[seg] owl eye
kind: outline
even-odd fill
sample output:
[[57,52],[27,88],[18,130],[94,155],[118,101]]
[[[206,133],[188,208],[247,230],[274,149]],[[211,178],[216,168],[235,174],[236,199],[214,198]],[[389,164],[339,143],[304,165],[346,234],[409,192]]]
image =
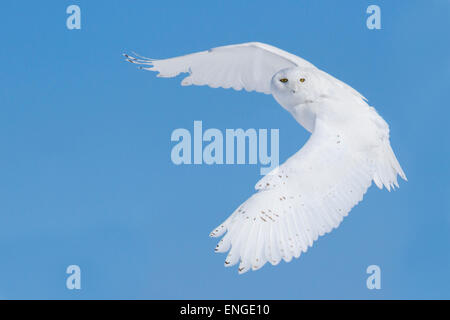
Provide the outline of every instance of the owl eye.
[[299,81],[303,83],[303,81],[304,83],[306,79],[304,78],[300,78]]
[[288,79],[287,78],[283,78],[279,80],[281,81],[280,82],[284,83],[288,82]]

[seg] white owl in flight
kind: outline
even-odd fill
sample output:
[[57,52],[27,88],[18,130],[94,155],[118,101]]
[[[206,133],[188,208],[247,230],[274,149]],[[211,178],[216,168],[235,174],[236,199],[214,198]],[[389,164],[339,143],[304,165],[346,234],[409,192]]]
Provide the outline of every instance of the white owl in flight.
[[241,205],[219,226],[210,233],[212,237],[223,236],[216,248],[216,252],[229,252],[224,266],[232,266],[239,262],[239,273],[260,269],[267,261],[276,266],[282,259],[287,262],[305,252],[321,236],[336,228],[353,207],[361,200],[373,181],[381,189],[398,187],[397,176],[406,177],[390,145],[388,125],[356,90],[299,57],[267,44],[253,42],[214,48],[209,50],[169,59],[157,60],[126,55],[127,60],[147,70],[159,72],[158,77],[174,77],[184,72],[189,75],[182,80],[182,85],[207,85],[214,88],[220,87],[259,92],[272,95],[278,103],[292,115],[311,135],[306,144],[283,164],[261,179],[255,186],[257,192]]

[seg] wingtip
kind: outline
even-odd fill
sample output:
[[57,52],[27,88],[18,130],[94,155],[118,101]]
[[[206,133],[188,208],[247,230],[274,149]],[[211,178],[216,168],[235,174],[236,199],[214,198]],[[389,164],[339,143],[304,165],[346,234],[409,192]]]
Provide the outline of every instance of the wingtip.
[[221,225],[216,228],[211,232],[210,232],[209,236],[212,237],[216,238],[217,237],[221,236],[226,230],[224,225],[223,224]]
[[138,54],[134,52],[132,52],[132,55],[126,53],[122,53],[122,56],[126,58],[124,59],[128,62],[138,65],[145,65],[138,68],[141,70],[152,70],[151,68],[147,68],[143,66],[149,66],[153,67],[153,61],[155,61],[155,59],[152,59],[141,56]]
[[247,267],[239,267],[238,270],[238,274],[241,275],[249,271],[251,269]]

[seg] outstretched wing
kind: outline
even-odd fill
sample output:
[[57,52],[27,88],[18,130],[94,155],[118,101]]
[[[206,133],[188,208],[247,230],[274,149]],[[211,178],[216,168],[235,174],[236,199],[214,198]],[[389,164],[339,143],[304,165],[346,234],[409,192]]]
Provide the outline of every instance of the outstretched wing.
[[225,88],[232,88],[236,90],[244,89],[248,91],[255,91],[270,94],[270,83],[274,74],[282,69],[292,67],[314,67],[312,64],[301,58],[280,49],[266,44],[255,42],[219,47],[204,51],[168,59],[157,60],[140,57],[133,57],[129,55],[125,55],[128,61],[137,64],[142,65],[145,70],[155,71],[159,72],[158,77],[174,77],[182,73],[189,73],[189,76],[183,79],[182,85],[207,85],[214,88],[220,87]]
[[[370,185],[378,166],[367,155],[355,150],[339,132],[334,131],[317,120],[315,130],[304,147],[273,172],[261,179],[256,186],[257,192],[246,201],[221,225],[212,232],[210,236],[217,237],[227,232],[216,248],[217,253],[230,250],[225,262],[225,266],[231,266],[240,261],[239,272],[243,273],[251,269],[256,270],[262,267],[267,261],[276,266],[282,259],[288,262],[294,257],[298,257],[309,248],[318,237],[336,228],[353,207],[360,201]],[[386,163],[385,172],[386,184],[397,184],[396,179],[397,174],[403,175],[392,161],[384,159]]]

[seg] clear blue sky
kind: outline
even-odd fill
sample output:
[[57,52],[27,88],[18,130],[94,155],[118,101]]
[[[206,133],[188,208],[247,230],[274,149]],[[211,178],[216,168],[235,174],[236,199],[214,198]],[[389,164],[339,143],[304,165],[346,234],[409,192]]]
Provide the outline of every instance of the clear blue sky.
[[[449,148],[450,0],[424,1],[286,1],[276,5],[273,1],[71,1],[2,1],[0,5],[0,149],[0,298],[56,298],[61,299],[128,298],[239,298],[294,299],[315,298],[450,298],[450,251]],[[155,58],[171,57],[222,45],[252,41],[267,42],[304,58],[359,90],[391,125],[391,143],[410,181],[391,193],[373,187],[337,230],[321,238],[302,258],[238,276],[236,268],[223,268],[224,254],[213,253],[216,242],[208,233],[252,193],[255,182],[259,179],[259,166],[175,166],[170,160],[170,132],[179,127],[191,129],[195,120],[201,120],[206,128],[280,128],[280,158],[282,162],[302,146],[308,136],[298,124],[267,95],[201,87],[180,87],[178,79],[159,79],[122,61],[121,52],[133,50]],[[70,291],[65,286],[67,265],[78,264],[82,271],[82,289]],[[381,6],[382,30],[367,30],[365,9],[372,3]],[[66,7],[77,3],[82,9],[82,30],[66,29]],[[382,271],[382,290],[366,289],[366,266],[378,264]]]

